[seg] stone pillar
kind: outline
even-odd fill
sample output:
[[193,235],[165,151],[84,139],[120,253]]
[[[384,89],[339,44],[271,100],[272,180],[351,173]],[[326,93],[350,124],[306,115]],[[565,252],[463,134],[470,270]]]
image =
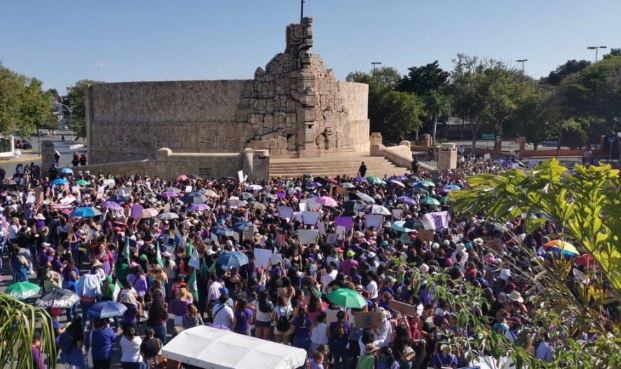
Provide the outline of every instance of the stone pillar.
[[[254,160],[255,150],[251,148],[247,148],[243,150],[242,155],[242,168],[241,168],[245,174],[247,174],[249,178],[252,178],[252,174],[254,171]],[[261,150],[264,151],[266,150]]]
[[381,133],[377,132],[373,132],[370,136],[370,155],[373,156],[383,156],[380,152],[380,147],[382,146],[383,138]]
[[270,157],[269,150],[256,150],[253,155],[253,169],[252,173],[249,173],[249,177],[253,180],[268,180],[269,178]]
[[433,144],[433,140],[431,135],[427,134],[423,134],[422,137],[422,142],[423,146],[428,148],[432,146]]
[[437,166],[438,170],[456,169],[457,165],[457,152],[456,147],[454,143],[444,143],[439,147]]
[[518,144],[518,147],[519,157],[522,158],[525,150],[526,142],[526,138],[524,137],[518,137],[516,140]]
[[47,173],[47,172],[54,162],[54,158],[55,146],[53,141],[49,140],[45,140],[41,142],[41,162],[42,160],[41,167],[42,173]]

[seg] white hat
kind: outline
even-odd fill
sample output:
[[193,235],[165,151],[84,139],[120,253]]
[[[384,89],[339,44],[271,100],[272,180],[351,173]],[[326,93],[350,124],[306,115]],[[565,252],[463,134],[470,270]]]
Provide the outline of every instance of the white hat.
[[524,300],[519,292],[514,290],[509,294],[506,296],[510,299],[518,302],[523,303]]
[[500,273],[499,278],[505,281],[509,279],[511,276],[511,271],[508,269],[502,269]]
[[39,220],[45,220],[45,217],[40,213],[38,214],[34,217],[34,219]]
[[432,248],[435,250],[439,249],[440,245],[438,243],[434,242],[432,245]]
[[424,263],[419,266],[419,268],[420,272],[425,273],[429,272],[429,266],[426,264]]
[[462,243],[458,243],[456,246],[456,250],[457,252],[464,251],[465,249],[465,245]]
[[368,258],[371,259],[375,258],[376,256],[377,255],[373,252],[369,252],[368,254]]
[[481,246],[484,244],[484,240],[481,238],[475,238],[473,241],[476,245]]

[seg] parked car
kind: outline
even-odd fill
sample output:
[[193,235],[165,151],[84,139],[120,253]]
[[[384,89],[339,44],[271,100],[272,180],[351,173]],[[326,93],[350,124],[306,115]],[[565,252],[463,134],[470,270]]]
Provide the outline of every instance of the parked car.
[[25,150],[32,149],[32,145],[31,142],[25,139],[21,138],[17,139],[15,139],[15,148]]

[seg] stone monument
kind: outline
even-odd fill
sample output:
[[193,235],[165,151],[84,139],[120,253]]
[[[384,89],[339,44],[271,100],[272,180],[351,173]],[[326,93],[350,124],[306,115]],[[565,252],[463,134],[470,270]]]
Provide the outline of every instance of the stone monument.
[[286,49],[278,54],[264,68],[257,68],[253,80],[230,80],[196,81],[106,83],[92,85],[87,92],[87,136],[91,163],[105,163],[153,158],[159,148],[166,147],[180,153],[239,153],[245,149],[268,150],[271,158],[319,156],[337,152],[369,153],[368,88],[366,84],[337,81],[332,70],[327,68],[319,55],[312,53],[313,39],[313,19],[305,16],[299,24],[291,24],[286,29]]
[[443,143],[440,147],[438,151],[437,170],[445,170],[456,169],[457,165],[457,154],[456,145],[453,143]]

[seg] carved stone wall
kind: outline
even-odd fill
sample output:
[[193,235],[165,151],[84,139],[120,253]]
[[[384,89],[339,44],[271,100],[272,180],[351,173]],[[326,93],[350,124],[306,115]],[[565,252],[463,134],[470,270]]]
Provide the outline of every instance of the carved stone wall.
[[89,89],[87,101],[88,137],[91,163],[99,163],[150,158],[158,148],[167,147],[177,152],[241,152],[245,147],[270,151],[271,157],[294,156],[311,156],[340,151],[366,152],[369,148],[368,86],[364,84],[337,82],[332,70],[327,68],[319,55],[313,54],[312,18],[304,18],[301,24],[291,24],[286,28],[286,50],[276,55],[264,68],[257,68],[253,80],[150,82],[98,84]]

